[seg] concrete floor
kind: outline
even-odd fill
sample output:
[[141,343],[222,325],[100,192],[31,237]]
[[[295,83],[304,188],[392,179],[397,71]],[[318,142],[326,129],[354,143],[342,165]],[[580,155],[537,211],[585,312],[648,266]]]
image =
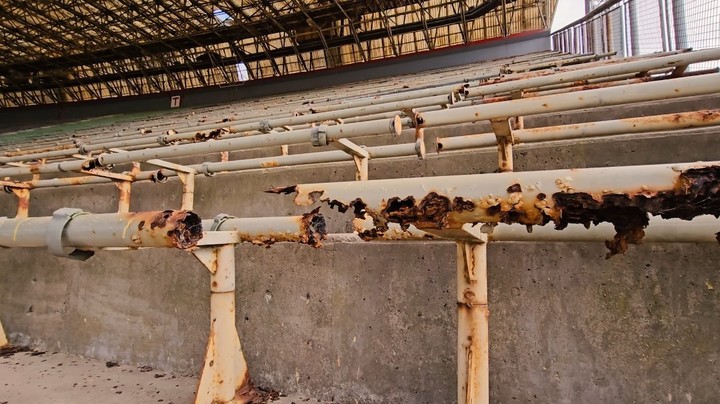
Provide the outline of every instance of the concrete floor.
[[[94,404],[159,403],[170,404],[193,403],[197,379],[193,377],[178,376],[147,368],[108,364],[94,360],[67,354],[36,351],[19,352],[5,356],[0,352],[0,404],[12,404],[50,402],[60,404]],[[293,397],[280,397],[271,402],[274,404],[316,404],[321,402],[307,397],[295,396]]]

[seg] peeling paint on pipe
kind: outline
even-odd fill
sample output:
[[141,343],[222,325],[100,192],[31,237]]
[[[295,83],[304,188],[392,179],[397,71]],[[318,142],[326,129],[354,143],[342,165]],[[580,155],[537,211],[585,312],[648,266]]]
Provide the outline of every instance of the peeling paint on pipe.
[[510,101],[421,113],[418,117],[419,126],[424,128],[510,117],[540,114],[573,110],[596,107],[616,105],[692,96],[712,94],[720,92],[720,74],[712,74],[704,76],[686,77],[676,79],[575,92],[514,100]]
[[308,184],[275,188],[267,192],[282,193],[296,193],[295,203],[304,207],[321,200],[342,212],[352,208],[357,218],[364,218],[367,213],[373,220],[376,231],[381,233],[387,230],[389,223],[397,223],[404,229],[411,225],[421,229],[441,229],[458,228],[467,223],[516,223],[528,226],[554,224],[560,231],[575,222],[588,226],[606,222],[614,225],[615,237],[606,243],[611,255],[626,252],[628,244],[639,244],[649,221],[649,215],[689,220],[702,215],[720,216],[720,162],[701,163],[598,168],[454,176],[351,182]]
[[[715,109],[651,116],[566,125],[527,129],[513,130],[514,144],[531,143],[629,134],[705,127],[720,125],[720,110]],[[436,142],[438,152],[465,149],[496,146],[496,137],[494,133],[438,138]]]
[[[319,207],[311,212],[300,216],[276,217],[248,218],[234,218],[230,217],[220,223],[215,230],[220,231],[233,231],[237,232],[241,241],[259,245],[269,246],[277,242],[293,242],[310,245],[317,248],[321,246],[321,242],[326,238],[327,234],[325,218],[319,212]],[[203,228],[208,229],[212,228],[215,220],[202,220]]]
[[[62,233],[62,246],[80,249],[91,249],[121,247],[137,248],[144,247],[167,247],[185,249],[193,248],[202,237],[202,225],[199,216],[192,211],[172,210],[132,213],[92,214],[79,215],[69,220]],[[0,219],[0,247],[47,247],[46,235],[53,217],[38,217],[21,219]]]

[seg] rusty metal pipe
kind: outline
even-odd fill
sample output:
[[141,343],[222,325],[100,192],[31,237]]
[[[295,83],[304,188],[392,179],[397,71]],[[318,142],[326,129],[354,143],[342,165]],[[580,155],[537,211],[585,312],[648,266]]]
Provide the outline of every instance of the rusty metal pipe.
[[[352,156],[342,151],[336,151],[307,153],[292,155],[261,158],[196,164],[187,167],[196,171],[210,174],[218,172],[226,172],[256,169],[265,169],[279,167],[312,164],[352,161]],[[420,158],[424,158],[425,151],[421,144],[417,142],[392,145],[370,147],[366,148],[371,159],[400,157],[416,155]],[[28,181],[27,184],[32,188],[49,188],[81,185],[100,184],[114,182],[109,178],[94,176],[79,176],[73,177]],[[159,172],[154,170],[133,174],[135,181],[148,181]],[[177,172],[167,169],[159,170],[163,177],[172,177],[177,176]]]
[[704,215],[720,216],[720,162],[714,162],[522,172],[366,181],[308,184],[272,189],[277,193],[296,193],[295,204],[306,206],[320,200],[343,211],[352,208],[359,217],[372,216],[376,232],[383,233],[391,222],[404,226],[413,225],[422,230],[436,230],[458,228],[467,223],[515,223],[529,226],[554,224],[560,230],[575,222],[588,226],[605,222],[612,223],[616,231],[615,239],[607,243],[611,255],[624,252],[629,244],[639,243],[649,222],[649,216],[659,216],[664,219],[675,218],[688,220]]
[[[582,224],[570,224],[564,230],[557,230],[552,226],[534,226],[530,232],[525,225],[500,223],[495,225],[478,225],[480,232],[487,235],[489,241],[498,242],[602,242],[613,238],[615,230],[611,223],[600,223],[587,229]],[[715,233],[720,229],[720,220],[714,217],[706,216],[697,217],[690,221],[678,219],[663,219],[659,217],[650,217],[648,226],[644,229],[645,235],[642,240],[644,244],[667,243],[718,243]],[[404,229],[398,223],[390,223],[385,231],[377,234],[372,219],[355,219],[353,223],[356,233],[338,234],[331,234],[327,236],[329,242],[396,241],[419,241],[444,240],[441,235],[433,234],[423,231],[412,225]]]
[[[62,231],[62,246],[85,250],[102,248],[125,247],[135,248],[144,247],[170,247],[186,249],[195,246],[202,236],[202,226],[200,218],[194,212],[169,210],[133,213],[90,214],[80,214],[69,220]],[[44,247],[48,245],[48,232],[55,217],[35,217],[37,218],[0,219],[0,247]]]
[[705,76],[687,77],[677,79],[582,91],[501,102],[468,107],[450,109],[442,111],[433,111],[419,114],[418,119],[421,127],[433,127],[501,118],[574,110],[586,108],[626,104],[632,103],[701,95],[711,94],[720,92],[720,73]]
[[283,133],[275,133],[224,140],[218,140],[199,143],[169,146],[156,149],[146,149],[128,152],[108,153],[101,154],[94,159],[61,162],[0,169],[0,176],[14,176],[75,171],[80,171],[84,168],[146,161],[152,159],[162,159],[245,149],[292,144],[310,143],[325,144],[343,138],[350,138],[382,134],[400,135],[403,121],[396,115],[393,119],[364,122],[351,124],[328,126],[323,125],[309,130],[302,130]]
[[[531,143],[630,134],[696,128],[720,125],[720,109],[714,109],[652,116],[566,125],[538,128],[513,130],[514,144]],[[494,133],[481,134],[442,138],[436,138],[437,152],[496,146],[496,137]]]
[[301,216],[275,217],[249,218],[239,218],[220,216],[213,220],[202,220],[203,229],[213,229],[217,231],[232,231],[237,233],[240,241],[261,245],[269,245],[279,242],[295,242],[318,247],[326,237],[326,223],[322,214],[316,210]]
[[507,92],[511,92],[525,89],[578,81],[616,75],[649,71],[667,67],[673,67],[720,59],[720,48],[676,54],[660,57],[634,60],[627,62],[620,60],[613,64],[606,64],[594,67],[574,70],[558,73],[546,73],[535,76],[529,75],[521,80],[517,80],[483,85],[467,89],[465,94],[469,97],[476,97]]

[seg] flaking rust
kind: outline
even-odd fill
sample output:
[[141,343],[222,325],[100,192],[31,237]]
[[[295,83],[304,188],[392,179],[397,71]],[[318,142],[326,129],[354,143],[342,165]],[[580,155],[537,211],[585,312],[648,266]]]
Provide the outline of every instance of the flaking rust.
[[239,232],[240,238],[244,241],[251,242],[252,244],[269,247],[278,242],[292,242],[306,244],[318,248],[322,245],[322,241],[326,239],[327,233],[325,219],[323,215],[319,213],[320,206],[312,211],[297,218],[299,226],[297,231],[283,231],[267,232],[260,235]]
[[318,249],[321,245],[321,242],[326,238],[327,234],[326,222],[323,215],[319,213],[320,208],[319,207],[310,212],[302,215],[301,221],[302,235],[301,242],[312,246]]
[[[577,192],[570,186],[567,178],[560,179],[558,186],[560,191],[550,195],[529,191],[537,188],[527,186],[524,193],[522,184],[513,184],[507,188],[507,195],[492,195],[477,199],[469,199],[456,196],[452,200],[436,191],[431,191],[421,198],[414,196],[398,196],[389,198],[379,207],[370,208],[361,198],[348,202],[333,200],[325,195],[321,189],[310,192],[299,203],[305,204],[320,200],[343,213],[353,207],[356,218],[363,219],[368,215],[373,221],[374,228],[361,235],[364,239],[379,238],[388,230],[388,223],[397,223],[404,230],[413,225],[419,229],[439,229],[459,227],[463,223],[490,223],[523,224],[527,226],[554,224],[557,230],[562,230],[572,223],[578,223],[589,227],[604,222],[612,223],[616,232],[614,238],[605,242],[609,251],[606,258],[626,252],[629,244],[640,244],[645,234],[644,230],[649,223],[649,215],[687,220],[703,215],[720,216],[720,165],[683,170],[669,189],[650,189],[643,187],[632,193],[615,193],[605,190],[599,190],[595,193]],[[299,191],[297,186],[273,188],[270,192],[287,194]],[[720,243],[720,231],[715,236]]]
[[175,248],[186,249],[194,247],[201,238],[203,234],[201,218],[193,212],[189,211],[182,211],[166,210],[155,214],[151,217],[138,223],[138,231],[142,231],[146,226],[151,230],[168,228],[166,235]]

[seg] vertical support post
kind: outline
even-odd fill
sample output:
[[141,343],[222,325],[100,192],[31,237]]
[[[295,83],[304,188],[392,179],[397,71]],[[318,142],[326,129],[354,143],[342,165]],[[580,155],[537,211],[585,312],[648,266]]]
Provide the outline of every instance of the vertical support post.
[[183,192],[182,196],[181,209],[186,210],[192,210],[194,206],[194,195],[195,173],[194,171],[188,170],[188,172],[177,171],[177,174],[183,185]]
[[513,171],[514,162],[513,161],[513,150],[512,146],[514,142],[512,131],[512,127],[508,118],[502,119],[494,119],[490,121],[498,143],[498,163],[500,172],[509,172]]
[[130,209],[131,192],[132,182],[128,181],[120,181],[114,183],[119,190],[118,205],[118,213],[129,213]]
[[[512,130],[517,130],[524,129],[524,117],[522,116],[515,116],[513,122],[511,129],[512,127]],[[511,97],[513,99],[522,99],[524,94],[524,90],[520,90],[512,92]]]
[[255,395],[251,384],[247,365],[242,352],[235,322],[235,267],[234,244],[225,244],[217,246],[202,247],[192,253],[207,267],[211,274],[210,330],[204,366],[198,388],[195,404],[225,403],[247,403],[252,401]]
[[0,323],[0,348],[6,347],[9,343],[8,341],[1,322]]
[[355,144],[349,140],[343,138],[333,142],[333,146],[351,155],[356,167],[356,181],[366,181],[369,177],[369,167],[368,163],[369,159],[369,154],[365,149]]
[[487,290],[487,237],[483,236],[478,242],[457,242],[457,299],[458,305],[457,378],[457,404],[489,404],[489,331],[488,320],[489,316]]
[[16,214],[16,218],[27,218],[29,214],[30,190],[26,188],[10,188],[10,190],[18,199],[18,205]]

